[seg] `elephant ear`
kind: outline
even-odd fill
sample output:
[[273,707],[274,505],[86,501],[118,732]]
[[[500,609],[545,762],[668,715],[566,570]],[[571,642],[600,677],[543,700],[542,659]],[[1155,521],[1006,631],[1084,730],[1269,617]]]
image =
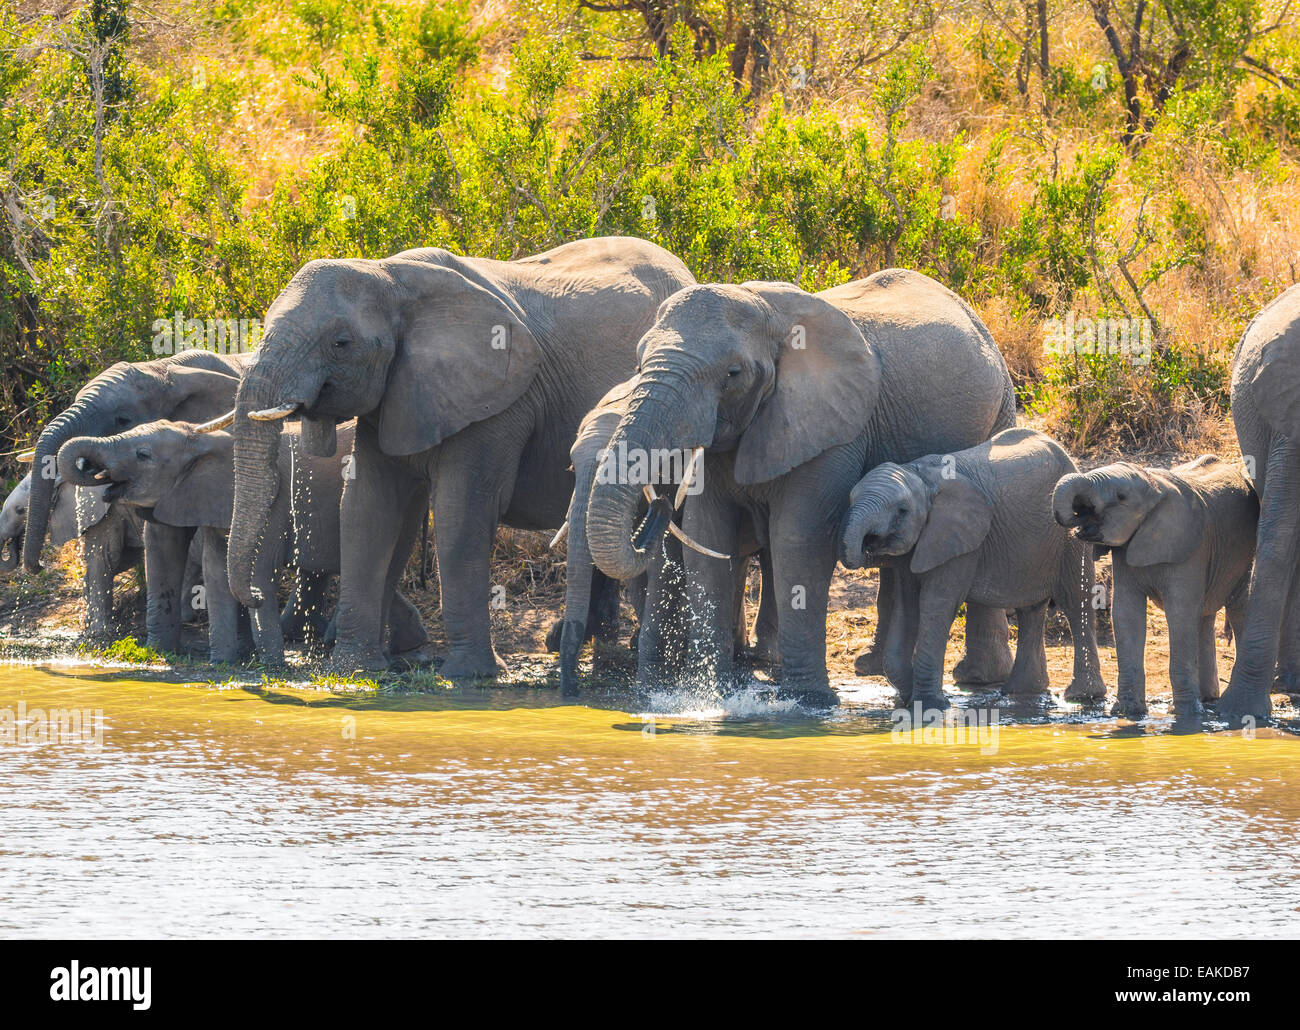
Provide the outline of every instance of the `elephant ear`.
[[958,475],[952,479],[941,479],[932,500],[929,515],[913,552],[910,568],[913,573],[921,574],[974,550],[984,543],[992,523],[993,509],[986,497],[964,476]]
[[750,283],[744,284],[776,313],[772,330],[780,335],[773,389],[759,407],[739,442],[734,472],[737,483],[748,485],[768,481],[811,459],[827,449],[851,441],[863,431],[874,411],[882,377],[878,357],[856,325],[845,313],[819,297],[786,283]]
[[[227,433],[204,434],[201,439],[208,443],[183,469],[176,482],[154,507],[153,514],[156,521],[179,527],[211,527],[228,531],[232,522],[234,493],[233,441]],[[224,441],[212,438],[225,437]]]
[[451,268],[412,259],[390,260],[388,267],[406,295],[404,324],[379,410],[379,444],[384,452],[398,457],[426,450],[467,426],[505,410],[526,391],[539,367],[542,351],[532,333],[502,297]]
[[1145,517],[1126,545],[1125,558],[1130,567],[1182,562],[1187,559],[1201,542],[1205,528],[1206,512],[1199,498],[1189,490],[1161,484],[1163,497]]

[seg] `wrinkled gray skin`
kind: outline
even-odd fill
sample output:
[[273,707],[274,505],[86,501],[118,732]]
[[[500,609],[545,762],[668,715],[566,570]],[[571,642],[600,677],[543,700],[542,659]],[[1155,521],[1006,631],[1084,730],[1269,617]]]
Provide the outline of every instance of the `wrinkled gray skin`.
[[[139,563],[143,557],[142,521],[134,510],[120,505],[105,505],[102,500],[103,489],[78,488],[59,479],[55,481],[48,530],[50,543],[57,548],[79,537],[83,547],[85,612],[84,635],[92,639],[111,639],[116,631],[112,599],[113,577]],[[0,514],[0,571],[13,571],[20,561],[30,499],[32,476],[28,472],[6,499]]]
[[[568,515],[565,610],[562,621],[548,634],[548,647],[560,653],[561,689],[565,697],[578,695],[577,658],[583,643],[592,637],[614,640],[617,624],[618,581],[605,576],[593,563],[586,534],[586,513],[591,490],[608,443],[626,411],[634,380],[628,380],[608,392],[583,420],[570,453],[576,480]],[[680,620],[684,600],[681,567],[681,545],[673,537],[665,536],[661,552],[650,563],[647,572],[629,582],[629,593],[638,616],[637,650],[646,656],[640,667],[646,672],[679,663],[682,655],[669,652],[683,637],[686,629]],[[754,654],[759,661],[776,659],[776,609],[771,594],[771,563],[765,554],[760,559],[763,577]],[[748,650],[748,627],[743,603],[749,562],[739,560],[734,647],[738,655]],[[741,544],[740,557],[749,557],[759,550],[751,529]]]
[[[972,446],[1015,422],[1014,392],[1003,358],[977,315],[948,289],[918,273],[893,269],[814,295],[782,283],[694,286],[668,299],[639,345],[639,378],[612,442],[637,449],[706,447],[703,491],[685,506],[684,531],[705,547],[735,556],[743,514],[753,519],[757,539],[772,555],[784,692],[818,703],[834,704],[825,662],[826,606],[836,555],[836,532],[852,488],[868,466]],[[736,576],[730,563],[686,550],[695,667],[725,683],[732,675],[731,622]],[[636,483],[595,483],[586,523],[593,559],[606,574],[626,581],[644,572],[653,541],[634,542],[641,489]],[[983,681],[1004,681],[1011,665],[1004,613],[977,610],[968,637],[968,659]]]
[[1053,506],[1057,522],[1072,529],[1080,540],[1111,548],[1113,568],[1112,614],[1119,671],[1118,698],[1111,714],[1136,719],[1146,715],[1144,657],[1148,598],[1166,613],[1170,637],[1169,673],[1177,720],[1187,722],[1201,719],[1203,702],[1220,698],[1214,633],[1217,613],[1226,606],[1229,623],[1241,646],[1259,506],[1255,494],[1237,464],[1209,455],[1168,471],[1121,462],[1063,478],[1054,490]]
[[683,264],[661,248],[635,238],[613,237],[574,242],[517,262],[461,257],[436,249],[411,250],[384,260],[314,260],[299,271],[267,312],[265,335],[240,387],[234,426],[236,497],[229,556],[230,584],[239,599],[254,608],[263,596],[251,581],[260,530],[276,491],[278,422],[250,420],[249,413],[290,404],[302,415],[305,446],[314,453],[333,453],[335,422],[358,415],[354,477],[346,485],[342,505],[343,552],[334,667],[346,671],[385,667],[384,631],[394,590],[412,548],[432,489],[435,542],[449,651],[440,672],[451,679],[493,676],[503,667],[492,646],[489,616],[491,551],[498,523],[526,529],[558,529],[566,514],[573,483],[568,452],[582,418],[607,390],[632,374],[635,346],[661,301],[693,280]]
[[1271,712],[1271,689],[1287,690],[1300,691],[1300,286],[1293,286],[1264,308],[1243,334],[1234,357],[1231,397],[1233,419],[1247,474],[1261,503],[1256,550],[1243,630],[1228,688],[1218,702],[1217,714],[1235,729],[1245,717],[1266,718]]
[[[144,362],[115,364],[85,385],[71,405],[45,426],[35,448],[31,499],[23,545],[23,564],[29,572],[37,571],[52,506],[57,452],[67,441],[77,436],[107,436],[162,417],[201,423],[231,409],[245,356],[189,351],[179,355]],[[144,527],[146,577],[148,584],[147,630],[149,646],[161,651],[176,651],[179,647],[181,622],[187,609],[183,592],[186,562],[193,531],[151,522]]]
[[[227,533],[233,506],[233,437],[227,432],[195,433],[193,424],[161,420],[106,438],[74,438],[59,451],[59,466],[67,476],[96,482],[95,476],[106,475],[112,480],[106,491],[109,500],[142,509],[150,522],[198,530],[203,536],[204,599],[209,621],[209,658],[215,662],[239,661],[238,607],[226,581]],[[343,486],[343,467],[352,442],[353,428],[346,425],[339,433],[343,447],[335,458],[318,458],[303,454],[298,433],[290,430],[279,453],[280,482],[293,485],[278,494],[269,510],[255,583],[273,598],[276,570],[285,565],[295,565],[300,575],[284,619],[286,624],[295,619],[309,621],[316,637],[325,636],[324,591],[339,565],[338,509]],[[283,661],[284,631],[272,605],[252,612],[253,637],[261,659],[271,665]],[[419,627],[419,618],[402,598],[402,632]]]
[[1068,454],[1052,438],[1026,428],[1004,430],[982,445],[948,455],[933,454],[903,465],[887,463],[872,470],[854,487],[840,533],[840,560],[849,567],[861,567],[871,555],[895,559],[896,606],[886,649],[886,673],[906,706],[918,701],[928,708],[948,707],[942,688],[945,652],[951,627],[962,601],[1017,610],[1017,644],[1014,667],[1002,689],[1016,696],[1036,696],[1050,689],[1043,636],[1048,603],[1053,600],[1069,620],[1074,646],[1074,676],[1065,694],[1067,701],[1104,698],[1090,593],[1094,578],[1092,548],[1067,534],[1053,519],[1052,492],[1059,478],[1077,471]]

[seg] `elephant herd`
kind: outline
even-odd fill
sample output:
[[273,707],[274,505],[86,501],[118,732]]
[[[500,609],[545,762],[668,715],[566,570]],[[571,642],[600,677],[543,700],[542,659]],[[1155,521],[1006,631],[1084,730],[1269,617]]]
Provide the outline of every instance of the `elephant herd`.
[[[428,659],[425,627],[397,586],[431,506],[448,650],[439,669],[449,679],[492,677],[503,667],[490,638],[491,556],[498,525],[568,534],[565,612],[550,634],[565,694],[577,693],[577,656],[586,640],[614,632],[622,584],[638,613],[637,677],[648,684],[700,677],[726,685],[747,642],[744,593],[750,561],[757,557],[763,575],[755,655],[779,668],[779,691],[815,705],[835,704],[826,667],[826,614],[835,563],[880,567],[879,632],[859,672],[884,672],[906,701],[943,707],[944,653],[952,621],[966,604],[966,652],[955,679],[1031,695],[1048,689],[1043,624],[1051,601],[1069,618],[1076,654],[1067,699],[1104,697],[1095,637],[1094,548],[1113,552],[1119,715],[1142,715],[1146,599],[1169,614],[1171,685],[1180,718],[1218,697],[1213,617],[1226,607],[1239,654],[1217,714],[1231,723],[1268,716],[1275,676],[1285,688],[1300,682],[1300,286],[1280,296],[1246,330],[1234,362],[1232,405],[1245,462],[1204,458],[1168,472],[1121,464],[1082,475],[1056,441],[1017,425],[1013,385],[996,344],[975,311],[928,276],[895,268],[815,294],[785,283],[697,284],[680,260],[647,241],[614,236],[578,241],[523,260],[500,261],[420,248],[381,260],[315,260],[302,267],[270,307],[257,351],[229,356],[199,351],[106,369],[45,427],[30,455],[34,467],[0,512],[0,566],[38,571],[44,541],[84,540],[88,633],[110,633],[112,576],[144,557],[149,645],[173,651],[193,596],[205,596],[212,658],[233,661],[241,651],[241,607],[262,659],[280,661],[285,639],[323,639],[337,671],[380,670],[397,658]],[[277,576],[291,567],[294,585],[283,611],[277,607]],[[1017,655],[1010,654],[1006,610],[1017,611]],[[332,576],[338,575],[337,606],[324,617]]]

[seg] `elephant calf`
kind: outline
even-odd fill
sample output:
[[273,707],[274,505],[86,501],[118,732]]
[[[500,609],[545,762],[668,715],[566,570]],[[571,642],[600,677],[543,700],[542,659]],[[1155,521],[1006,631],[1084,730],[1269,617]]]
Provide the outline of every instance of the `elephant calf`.
[[[147,519],[170,526],[200,530],[203,536],[203,574],[210,633],[209,654],[213,662],[233,662],[239,659],[238,606],[227,581],[227,544],[234,494],[233,437],[215,422],[203,426],[163,420],[142,425],[112,437],[76,438],[64,444],[57,455],[61,474],[107,485],[105,500],[120,501],[143,510]],[[334,458],[317,458],[304,453],[297,433],[287,433],[288,445],[278,451],[278,491],[262,529],[262,540],[254,580],[272,598],[278,568],[290,564],[297,566],[296,589],[285,614],[285,625],[311,616],[322,608],[328,576],[339,570],[339,504],[352,432],[351,424],[338,431],[342,446]],[[274,606],[252,612],[253,636],[261,658],[272,665],[283,660],[284,630]],[[413,607],[397,593],[394,604],[394,647],[405,650],[424,643],[423,628]],[[325,633],[324,618],[318,618],[317,635]]]
[[1074,645],[1074,676],[1065,696],[1070,701],[1104,696],[1089,591],[1093,578],[1092,549],[1061,530],[1051,517],[1052,489],[1063,474],[1076,471],[1072,460],[1055,440],[1030,429],[1010,428],[978,446],[948,455],[930,455],[904,465],[885,463],[869,471],[853,490],[839,533],[840,560],[855,568],[881,556],[909,559],[895,562],[895,606],[886,647],[886,673],[907,705],[917,701],[934,708],[946,708],[942,679],[949,631],[962,601],[1017,610],[1018,640],[1014,664],[1003,690],[1020,695],[1043,693],[1049,688],[1043,633],[1048,602],[1053,599],[1069,619]]
[[[142,562],[143,554],[142,524],[139,515],[126,506],[105,504],[102,498],[103,490],[77,487],[60,479],[54,485],[48,525],[50,541],[57,548],[76,538],[81,539],[84,565],[85,635],[93,639],[110,639],[115,632],[112,599],[113,580],[119,574]],[[28,472],[6,499],[0,513],[0,571],[13,571],[21,561],[31,492],[32,475]]]
[[1118,698],[1112,714],[1138,719],[1146,714],[1144,660],[1147,599],[1151,599],[1166,612],[1170,637],[1170,679],[1177,719],[1200,718],[1203,701],[1219,697],[1214,629],[1217,612],[1224,607],[1234,633],[1241,638],[1260,504],[1237,464],[1206,455],[1168,471],[1119,463],[1062,478],[1054,490],[1055,519],[1083,541],[1111,548],[1114,582],[1112,609],[1119,674]]

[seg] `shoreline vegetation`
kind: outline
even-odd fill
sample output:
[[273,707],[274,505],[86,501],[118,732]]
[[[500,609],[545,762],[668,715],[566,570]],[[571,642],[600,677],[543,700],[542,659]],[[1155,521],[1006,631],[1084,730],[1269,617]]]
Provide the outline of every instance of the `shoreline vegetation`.
[[[225,346],[253,347],[264,309],[302,263],[320,256],[381,256],[419,245],[510,259],[588,235],[637,234],[678,254],[700,280],[781,279],[816,291],[897,264],[943,281],[980,312],[1012,369],[1024,422],[1057,436],[1087,468],[1121,457],[1165,465],[1205,451],[1237,455],[1227,402],[1232,350],[1251,317],[1297,279],[1300,254],[1300,30],[1287,0],[1185,0],[1153,6],[1116,0],[770,3],[742,0],[609,4],[572,0],[385,0],[360,7],[338,0],[46,4],[21,1],[0,10],[0,478],[7,493],[26,469],[15,458],[90,377],[116,361],[154,358],[164,324],[172,347],[227,336]],[[504,658],[542,667],[541,640],[562,605],[563,550],[547,551],[547,535],[503,530],[492,577],[506,588],[507,606],[492,615]],[[0,625],[6,638],[69,629],[79,623],[78,557],[72,544],[40,576],[0,579]],[[875,574],[839,572],[828,637],[833,674],[848,671],[874,625]],[[440,644],[437,575],[416,552],[404,584]],[[139,615],[141,585],[135,572],[118,583],[119,603]]]

